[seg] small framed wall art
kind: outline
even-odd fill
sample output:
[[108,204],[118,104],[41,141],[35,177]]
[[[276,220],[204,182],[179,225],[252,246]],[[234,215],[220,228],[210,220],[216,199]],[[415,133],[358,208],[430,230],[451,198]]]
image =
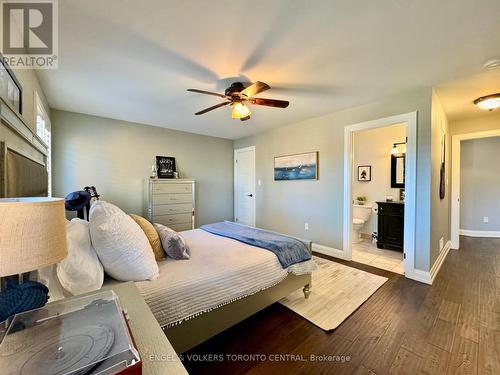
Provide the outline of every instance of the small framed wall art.
[[358,181],[365,182],[371,181],[371,166],[358,166]]

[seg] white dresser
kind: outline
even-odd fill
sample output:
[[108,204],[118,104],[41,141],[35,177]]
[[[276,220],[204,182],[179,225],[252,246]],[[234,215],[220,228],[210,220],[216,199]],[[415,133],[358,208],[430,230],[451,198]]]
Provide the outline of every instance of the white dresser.
[[194,229],[195,223],[195,181],[186,179],[147,179],[147,201],[146,214],[150,222],[166,225],[176,231],[180,231]]

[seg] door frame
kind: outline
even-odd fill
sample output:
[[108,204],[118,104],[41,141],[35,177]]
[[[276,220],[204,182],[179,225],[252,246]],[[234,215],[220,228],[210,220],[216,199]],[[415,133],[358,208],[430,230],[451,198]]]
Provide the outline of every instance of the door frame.
[[343,255],[345,260],[352,260],[352,241],[351,237],[352,217],[352,177],[354,174],[354,166],[353,133],[358,131],[385,127],[398,124],[406,124],[407,143],[406,150],[405,175],[405,204],[404,223],[404,266],[405,276],[410,277],[414,273],[415,257],[416,208],[416,186],[417,132],[417,111],[350,125],[344,128],[344,180],[343,225]]
[[253,151],[253,179],[252,177],[253,183],[253,216],[251,226],[255,227],[256,223],[256,196],[257,198],[256,189],[256,150],[255,146],[250,146],[248,147],[240,148],[234,150],[234,172],[233,170],[234,175],[233,196],[234,194],[233,205],[234,203],[233,212],[233,220],[236,220],[237,215],[238,199],[236,192],[237,180],[237,175],[236,171],[237,163],[237,155],[242,152]]
[[460,186],[461,164],[461,142],[467,140],[493,137],[500,136],[500,129],[497,130],[474,132],[455,135],[452,135],[452,170],[451,203],[450,226],[451,248],[457,250],[459,249],[460,241]]

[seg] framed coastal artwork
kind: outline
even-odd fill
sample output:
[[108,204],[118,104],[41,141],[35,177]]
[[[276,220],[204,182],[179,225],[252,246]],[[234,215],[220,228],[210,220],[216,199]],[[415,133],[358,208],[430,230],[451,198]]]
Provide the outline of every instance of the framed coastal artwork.
[[310,152],[299,154],[282,156],[274,158],[274,181],[295,180],[318,180],[318,152]]
[[371,166],[358,166],[358,181],[367,181],[365,182],[371,181]]

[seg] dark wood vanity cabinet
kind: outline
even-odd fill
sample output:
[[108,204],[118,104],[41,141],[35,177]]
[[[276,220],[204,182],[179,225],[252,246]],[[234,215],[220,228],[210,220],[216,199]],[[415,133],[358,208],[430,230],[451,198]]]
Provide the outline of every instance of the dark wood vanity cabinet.
[[378,208],[378,215],[377,248],[403,251],[404,237],[404,202],[377,202]]

